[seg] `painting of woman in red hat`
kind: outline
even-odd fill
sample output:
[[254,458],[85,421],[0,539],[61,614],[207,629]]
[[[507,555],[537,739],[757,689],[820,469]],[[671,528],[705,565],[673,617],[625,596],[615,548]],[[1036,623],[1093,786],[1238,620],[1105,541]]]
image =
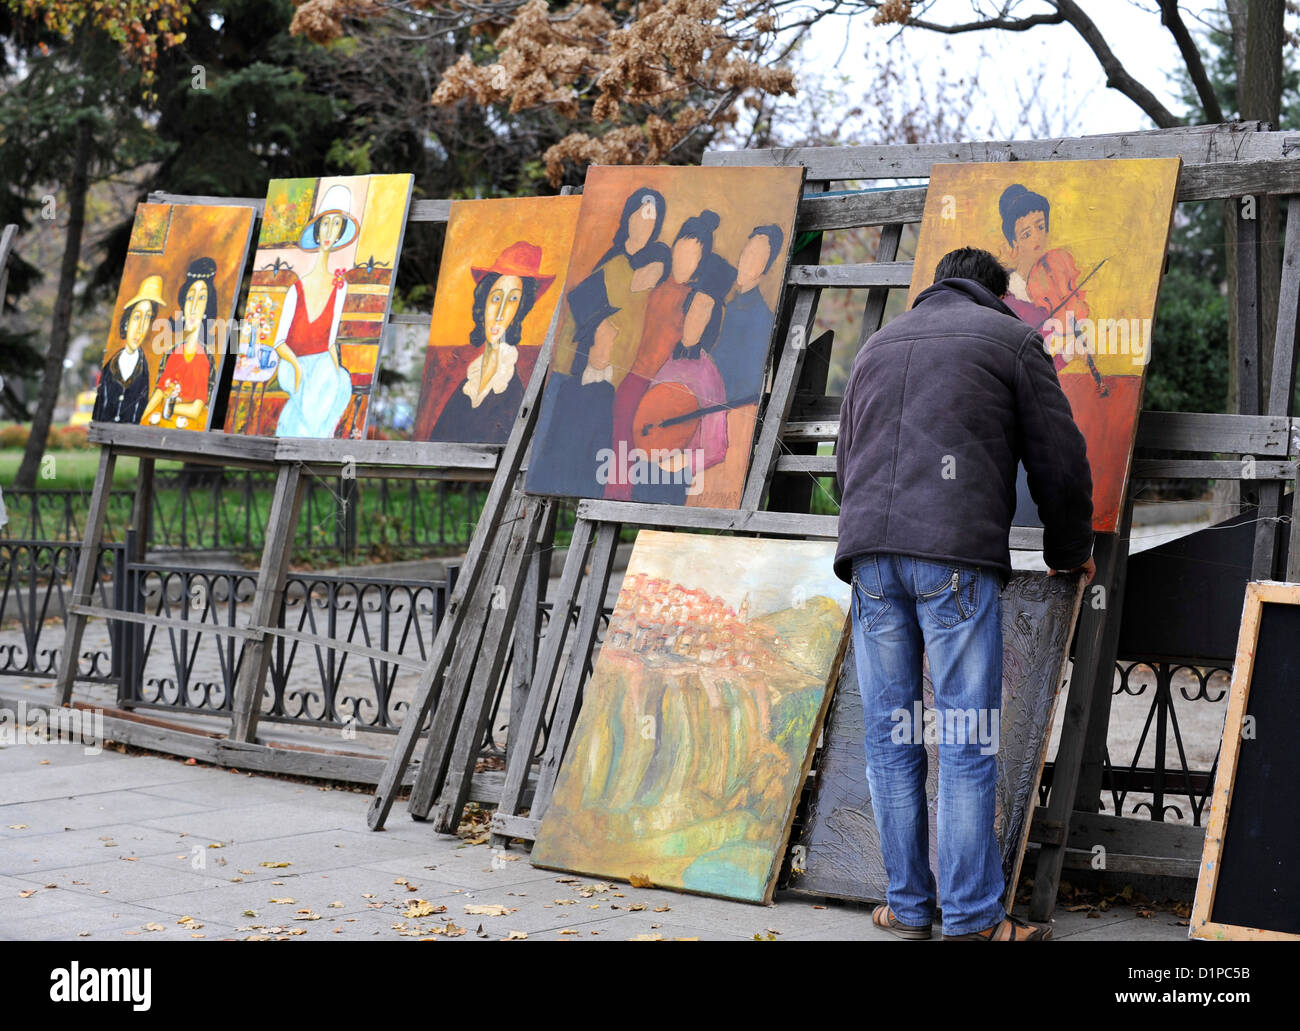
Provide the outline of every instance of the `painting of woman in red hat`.
[[468,342],[481,351],[468,365],[464,379],[445,404],[433,428],[431,439],[452,442],[490,442],[506,440],[524,394],[524,384],[517,370],[518,350],[524,321],[556,277],[540,274],[541,248],[522,240],[508,246],[490,267],[471,266],[470,272],[475,282],[473,298],[473,328]]
[[561,290],[559,281],[569,260],[581,197],[561,196],[454,201],[451,206],[434,299],[429,336],[413,435],[416,440],[458,443],[504,444],[510,436],[528,383],[545,343]]

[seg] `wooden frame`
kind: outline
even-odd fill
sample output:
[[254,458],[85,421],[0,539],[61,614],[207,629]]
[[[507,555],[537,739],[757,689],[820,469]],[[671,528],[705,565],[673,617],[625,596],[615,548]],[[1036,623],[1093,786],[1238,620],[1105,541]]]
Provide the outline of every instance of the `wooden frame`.
[[1242,726],[1249,700],[1263,604],[1300,605],[1300,584],[1257,580],[1247,585],[1222,740],[1211,801],[1210,817],[1206,832],[1188,937],[1204,939],[1300,941],[1300,934],[1215,922],[1210,918],[1213,911],[1242,738],[1236,729]]

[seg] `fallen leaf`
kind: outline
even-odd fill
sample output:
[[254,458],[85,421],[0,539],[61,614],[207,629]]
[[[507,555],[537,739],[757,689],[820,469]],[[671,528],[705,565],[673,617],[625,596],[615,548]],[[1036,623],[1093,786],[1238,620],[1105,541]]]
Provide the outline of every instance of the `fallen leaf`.
[[297,900],[287,897],[285,898],[272,898],[268,900],[269,903],[276,904],[294,904]]
[[31,897],[37,893],[35,889],[30,890],[21,891],[18,893],[20,898],[27,898]]
[[654,886],[652,881],[646,874],[636,873],[629,874],[629,882],[633,887],[644,888],[649,888]]
[[184,763],[186,765],[197,765],[197,760],[192,757],[185,760]]
[[294,919],[300,921],[313,921],[320,920],[321,916],[318,914],[308,912],[304,915],[300,915],[304,912],[300,910],[299,915],[295,915]]
[[266,868],[286,868],[292,865],[287,861],[264,861],[258,864]]
[[418,918],[447,912],[446,907],[441,905],[437,906],[430,902],[422,899],[416,899],[411,902],[409,906],[402,914],[407,918]]
[[503,940],[507,941],[522,940],[526,940],[529,935],[525,932],[517,930],[511,930]]
[[254,918],[258,916],[257,912],[253,910],[249,909],[242,912],[242,916],[246,917],[250,917]]
[[641,934],[626,940],[633,941],[660,941],[665,940],[664,935],[657,933],[651,934]]
[[670,911],[670,907],[666,905],[661,905],[663,906],[654,907],[653,912],[659,913],[666,912]]
[[569,929],[560,929],[557,933],[560,935],[576,935],[580,933],[574,929]]
[[154,922],[143,925],[143,930],[154,932],[160,932],[165,930],[165,927],[161,924]]
[[343,908],[344,904],[342,901],[334,901],[329,903],[327,908]]
[[224,843],[217,842],[207,844],[208,849],[216,849],[225,848]]
[[19,830],[28,829],[28,824],[12,824],[7,826],[10,829]]
[[463,908],[468,915],[493,916],[504,916],[511,912],[517,911],[517,909],[508,909],[504,906],[499,904],[491,904],[487,905],[467,905]]

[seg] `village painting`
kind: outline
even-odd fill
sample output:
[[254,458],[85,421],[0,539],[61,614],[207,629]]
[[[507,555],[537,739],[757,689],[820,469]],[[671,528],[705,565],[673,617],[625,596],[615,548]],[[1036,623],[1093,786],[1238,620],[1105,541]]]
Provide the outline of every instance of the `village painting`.
[[848,586],[832,575],[833,543],[755,539],[642,530],[638,537],[533,854],[533,865],[611,878],[648,880],[664,887],[755,902],[770,898],[800,790],[825,713],[828,687],[842,653],[849,601]]

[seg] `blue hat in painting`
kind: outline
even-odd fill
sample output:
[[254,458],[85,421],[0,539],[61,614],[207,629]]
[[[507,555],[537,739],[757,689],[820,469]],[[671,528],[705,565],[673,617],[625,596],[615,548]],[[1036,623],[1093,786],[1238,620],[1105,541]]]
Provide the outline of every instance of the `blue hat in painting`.
[[344,226],[339,238],[333,245],[332,249],[338,249],[346,246],[354,240],[358,231],[358,224],[350,209],[352,201],[350,190],[344,185],[335,183],[320,198],[316,214],[303,230],[298,245],[300,249],[309,251],[320,249],[320,243],[317,236],[317,228],[321,220],[328,214],[341,214],[344,219]]

